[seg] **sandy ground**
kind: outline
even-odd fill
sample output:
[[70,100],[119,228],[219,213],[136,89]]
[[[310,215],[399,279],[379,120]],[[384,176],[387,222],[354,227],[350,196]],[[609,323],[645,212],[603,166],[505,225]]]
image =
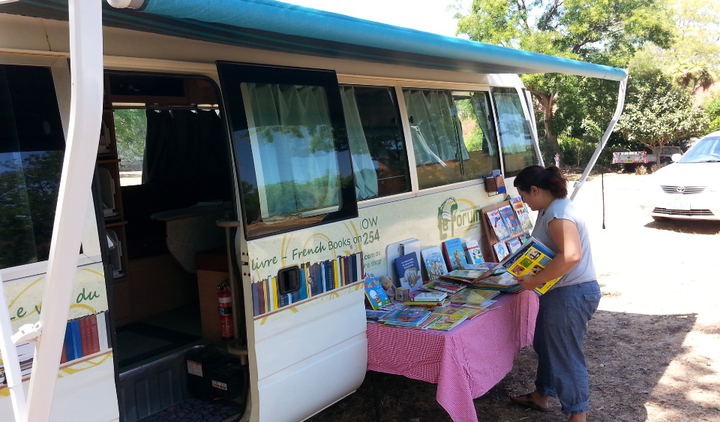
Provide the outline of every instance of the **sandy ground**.
[[[650,175],[612,174],[591,178],[579,191],[575,201],[584,212],[590,229],[596,267],[603,294],[599,309],[590,325],[585,348],[591,382],[591,410],[588,420],[597,422],[636,421],[720,421],[720,243],[720,222],[683,221],[675,220],[655,222],[638,207]],[[369,375],[357,392],[312,418],[311,422],[341,421],[426,422],[450,421],[449,416],[435,400],[435,385],[386,374]],[[514,369],[495,387],[475,402],[479,420],[492,422],[537,421],[563,421],[568,419],[559,411],[559,402],[553,401],[553,412],[541,413],[523,409],[509,402],[508,396],[532,391],[536,357],[531,347],[525,347],[516,359]],[[378,403],[379,420],[374,403]],[[379,388],[373,389],[373,379]]]

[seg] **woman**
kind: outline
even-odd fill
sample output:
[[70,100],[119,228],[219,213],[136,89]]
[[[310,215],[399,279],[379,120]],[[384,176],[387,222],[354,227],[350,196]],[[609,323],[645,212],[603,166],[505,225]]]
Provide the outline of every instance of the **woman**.
[[569,422],[585,422],[589,406],[589,386],[587,368],[583,351],[583,344],[588,322],[597,309],[601,294],[596,278],[587,228],[579,212],[567,196],[567,182],[557,167],[530,166],[520,172],[514,182],[524,202],[533,210],[538,211],[538,217],[532,235],[556,253],[555,258],[540,272],[535,275],[520,276],[515,278],[524,289],[530,290],[558,277],[563,277],[549,291],[540,297],[540,301],[533,346],[539,358],[536,379],[536,390],[531,393],[511,398],[513,402],[536,410],[547,411],[549,396],[557,396],[561,402],[563,413],[570,415]]

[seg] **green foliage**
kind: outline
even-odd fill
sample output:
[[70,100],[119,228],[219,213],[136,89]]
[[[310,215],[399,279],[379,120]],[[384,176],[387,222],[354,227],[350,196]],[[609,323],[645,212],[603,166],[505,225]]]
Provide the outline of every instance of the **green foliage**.
[[118,155],[121,159],[120,165],[122,170],[138,171],[142,170],[142,167],[147,129],[146,111],[143,109],[118,109],[114,111],[114,117]]
[[562,152],[562,160],[566,166],[575,167],[584,167],[585,165],[590,159],[596,148],[596,143],[594,146],[592,143],[584,141],[580,139],[569,137],[560,137],[559,142]]
[[628,100],[624,112],[615,128],[627,141],[640,143],[651,150],[664,145],[704,134],[709,126],[709,119],[703,110],[692,107],[690,92],[674,84],[670,77],[656,71],[636,74],[631,80],[628,87]]

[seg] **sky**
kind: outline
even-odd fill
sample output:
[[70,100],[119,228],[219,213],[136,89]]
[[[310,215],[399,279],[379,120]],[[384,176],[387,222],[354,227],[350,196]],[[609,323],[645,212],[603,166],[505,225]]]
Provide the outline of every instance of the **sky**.
[[460,4],[464,7],[469,8],[470,0],[280,0],[285,2],[374,21],[454,37],[457,25],[457,21],[453,17],[455,10],[446,10],[449,4]]

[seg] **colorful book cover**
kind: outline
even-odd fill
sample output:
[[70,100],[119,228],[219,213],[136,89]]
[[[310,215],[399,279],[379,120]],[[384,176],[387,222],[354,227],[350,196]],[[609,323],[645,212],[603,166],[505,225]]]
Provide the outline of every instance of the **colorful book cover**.
[[516,219],[515,214],[511,205],[506,205],[498,209],[502,217],[507,229],[508,229],[510,236],[521,233],[523,231],[520,226]]
[[412,292],[424,284],[421,275],[421,271],[416,252],[411,252],[396,259],[395,262],[398,276],[401,281],[401,287],[410,289]]
[[519,196],[510,200],[517,217],[518,222],[523,231],[530,231],[533,227],[530,216],[529,211],[526,205]]
[[465,252],[463,247],[462,242],[459,238],[454,238],[443,242],[443,248],[444,256],[447,262],[449,270],[462,269],[464,265],[468,264],[465,256]]
[[468,264],[481,264],[485,262],[484,258],[481,251],[479,244],[476,240],[469,240],[465,242],[465,247],[467,258]]
[[376,322],[381,318],[386,315],[389,311],[381,310],[367,309],[365,310],[366,314],[366,320],[372,322]]
[[494,244],[493,248],[497,257],[498,261],[502,261],[504,258],[508,256],[510,252],[509,251],[505,243],[506,242],[501,241]]
[[392,311],[378,321],[384,324],[398,326],[405,326],[410,327],[417,326],[427,319],[431,315],[431,311],[420,310],[416,309],[403,309]]
[[445,292],[450,293],[454,293],[462,290],[466,288],[466,285],[458,282],[454,282],[447,280],[438,279],[431,282],[426,285],[426,287],[431,289]]
[[429,326],[429,329],[438,330],[448,331],[455,327],[467,319],[467,315],[456,314],[451,315],[443,315]]
[[518,238],[514,238],[507,241],[506,244],[510,252],[512,253],[516,251],[522,246],[522,242],[519,237]]
[[[516,253],[509,257],[507,262],[502,264],[509,273],[515,276],[520,276],[528,274],[534,275],[541,271],[555,256],[553,252],[538,240],[532,236]],[[533,290],[539,295],[546,293],[561,277],[556,278],[556,279],[549,281]]]
[[376,310],[391,303],[391,300],[389,299],[378,278],[373,276],[365,279],[364,284],[366,297],[369,303],[374,310]]
[[457,269],[459,270],[454,270],[445,275],[445,277],[467,281],[472,281],[484,274],[488,270],[472,269]]
[[438,246],[433,246],[422,250],[421,253],[428,276],[431,280],[437,279],[439,275],[447,274],[448,270],[443,257],[441,248]]
[[451,296],[451,302],[457,303],[481,305],[490,300],[494,298],[500,294],[500,292],[496,291],[487,290],[471,288],[472,289],[466,289]]
[[504,222],[499,210],[495,209],[487,212],[487,216],[489,223],[493,230],[498,240],[504,240],[510,237],[510,234]]

